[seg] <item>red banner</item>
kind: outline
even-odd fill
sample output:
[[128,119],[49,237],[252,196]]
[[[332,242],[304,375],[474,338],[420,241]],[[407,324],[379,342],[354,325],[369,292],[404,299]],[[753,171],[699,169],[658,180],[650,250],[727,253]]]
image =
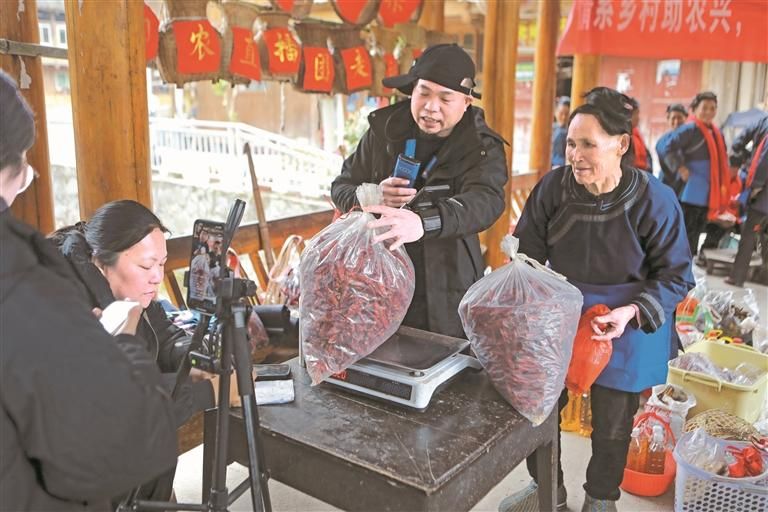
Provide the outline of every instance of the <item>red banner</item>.
[[335,74],[333,60],[330,52],[327,48],[313,47],[303,47],[303,56],[305,69],[302,86],[304,90],[330,93],[332,89]]
[[159,21],[157,17],[150,7],[146,4],[144,4],[144,16],[145,38],[145,55],[147,62],[157,57],[159,45]]
[[354,91],[365,88],[369,88],[372,84],[372,66],[370,56],[364,47],[360,46],[341,50],[341,55],[346,74],[346,86],[348,91]]
[[259,53],[258,47],[253,38],[253,32],[248,29],[240,27],[232,27],[233,41],[233,49],[229,66],[229,71],[234,74],[246,77],[257,81],[261,80],[261,73]]
[[378,16],[383,25],[388,28],[392,28],[396,24],[416,21],[417,15],[421,7],[422,0],[381,0]]
[[[384,62],[385,66],[384,74],[384,78],[395,76],[400,74],[399,64],[393,53],[386,53],[383,57]],[[389,94],[392,92],[392,88],[382,87],[384,94]]]
[[220,68],[221,52],[220,37],[218,33],[207,20],[197,20],[195,21],[173,21],[172,25],[177,49],[177,68],[180,73],[188,74],[217,72]]
[[300,52],[298,43],[287,28],[280,27],[266,30],[264,34],[264,39],[267,45],[268,53],[268,68],[271,73],[290,74],[298,73]]
[[557,50],[558,55],[586,54],[665,59],[750,61],[768,62],[768,1],[762,0],[574,0],[564,33]]

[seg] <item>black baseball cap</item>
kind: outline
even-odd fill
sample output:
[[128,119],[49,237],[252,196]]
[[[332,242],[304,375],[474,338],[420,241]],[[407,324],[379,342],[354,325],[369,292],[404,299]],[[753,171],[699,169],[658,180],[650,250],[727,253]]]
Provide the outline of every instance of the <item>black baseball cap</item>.
[[415,84],[418,79],[422,79],[430,81],[451,89],[481,99],[481,94],[475,91],[475,65],[471,58],[462,48],[455,44],[441,44],[428,47],[414,63],[407,74],[386,78],[382,80],[383,85],[390,88],[395,88],[407,95],[411,95]]

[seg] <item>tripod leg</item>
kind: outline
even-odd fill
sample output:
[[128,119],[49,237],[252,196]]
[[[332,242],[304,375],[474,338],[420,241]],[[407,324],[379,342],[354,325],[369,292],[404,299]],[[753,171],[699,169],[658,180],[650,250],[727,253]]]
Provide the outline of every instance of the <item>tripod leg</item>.
[[251,370],[251,363],[247,337],[247,309],[244,304],[232,305],[233,321],[228,324],[232,331],[230,337],[234,346],[234,364],[243,411],[249,459],[249,475],[253,508],[254,512],[271,512],[271,503],[266,475],[263,469],[264,465],[258,433],[259,420],[254,388],[254,383]]

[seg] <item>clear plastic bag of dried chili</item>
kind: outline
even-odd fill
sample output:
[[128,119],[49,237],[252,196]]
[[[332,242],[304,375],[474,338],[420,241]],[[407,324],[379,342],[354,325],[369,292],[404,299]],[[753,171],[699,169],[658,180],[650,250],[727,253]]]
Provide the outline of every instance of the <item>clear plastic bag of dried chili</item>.
[[[353,211],[342,216],[311,239],[303,251],[299,267],[299,279],[302,287],[299,303],[299,325],[303,356],[313,385],[334,374],[340,372],[372,352],[393,335],[401,323],[412,300],[415,284],[414,267],[404,248],[390,251],[387,244],[371,242],[377,233],[366,225],[375,218],[371,214],[360,211]],[[376,184],[364,184],[357,188],[358,201],[362,207],[382,203],[381,191]]]
[[502,242],[502,249],[512,260],[476,282],[466,293],[459,306],[459,314],[473,350],[500,394],[520,413],[535,425],[542,424],[553,410],[563,389],[583,302],[582,294],[562,276],[517,251],[519,241],[508,234]]

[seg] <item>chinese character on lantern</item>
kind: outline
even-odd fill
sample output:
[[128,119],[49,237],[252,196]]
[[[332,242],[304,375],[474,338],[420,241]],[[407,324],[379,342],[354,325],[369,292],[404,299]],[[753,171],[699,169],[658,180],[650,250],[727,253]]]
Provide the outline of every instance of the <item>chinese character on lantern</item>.
[[304,90],[322,92],[331,92],[334,78],[334,69],[331,54],[327,48],[313,47],[302,48],[305,68],[302,86]]
[[268,68],[271,73],[290,74],[294,74],[298,72],[300,59],[299,60],[300,53],[298,44],[287,28],[280,27],[267,30],[264,34],[264,40],[267,46],[268,64]]
[[221,63],[221,49],[220,36],[207,20],[201,21],[174,21],[172,25],[177,48],[177,61],[178,71],[182,73],[209,73],[218,71]]
[[260,62],[258,50],[253,38],[253,33],[248,29],[240,27],[232,27],[233,41],[233,49],[229,67],[229,71],[234,74],[240,75],[255,80],[261,80],[261,75]]
[[348,91],[353,91],[372,86],[371,67],[371,62],[370,57],[363,47],[355,47],[341,50],[342,59],[346,73],[346,84]]

